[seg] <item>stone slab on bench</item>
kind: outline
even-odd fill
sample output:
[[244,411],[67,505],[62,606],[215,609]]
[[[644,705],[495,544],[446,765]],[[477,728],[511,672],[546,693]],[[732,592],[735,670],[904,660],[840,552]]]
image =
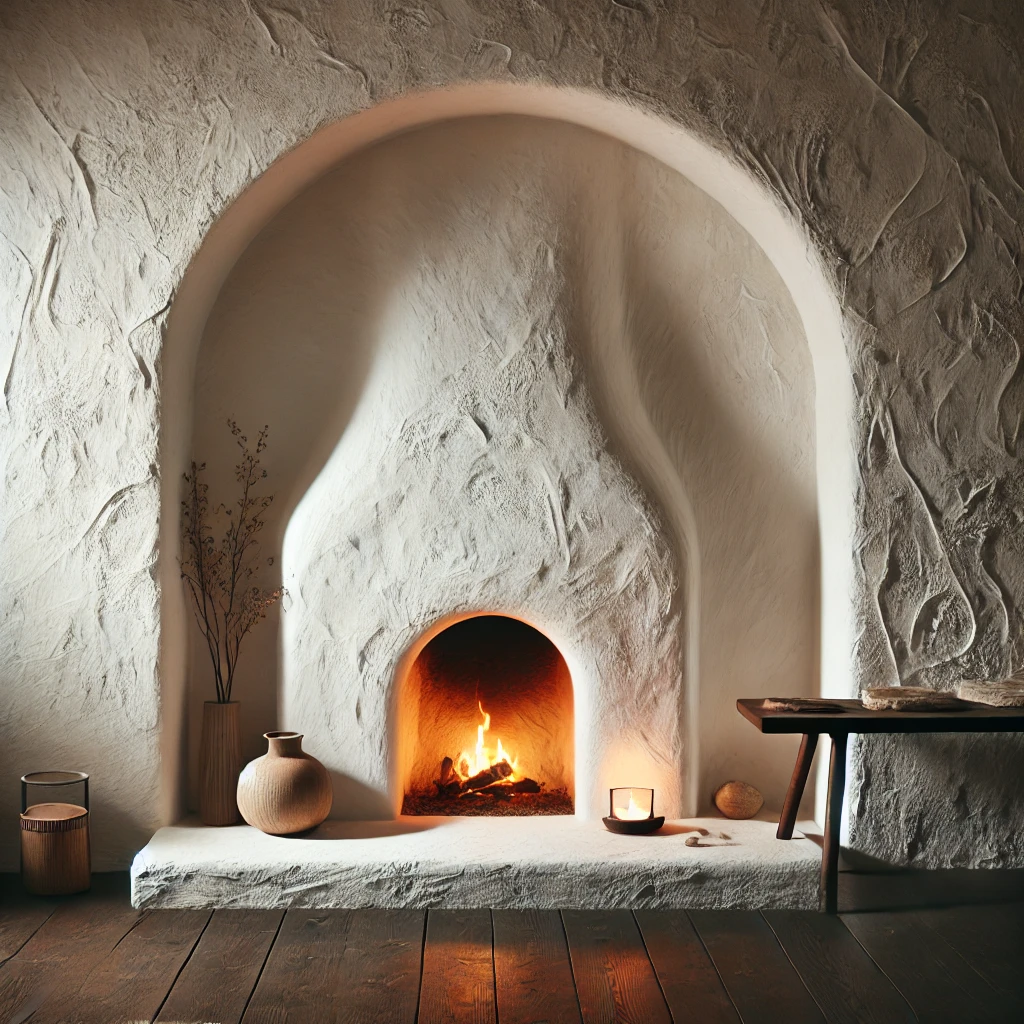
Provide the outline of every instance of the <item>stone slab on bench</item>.
[[[217,828],[190,822],[160,829],[136,857],[131,870],[132,900],[135,907],[192,908],[229,907],[526,908],[599,909],[622,908],[815,908],[818,901],[820,847],[802,834],[787,842],[775,839],[776,822],[766,818],[742,821],[702,818],[668,822],[660,834],[645,836],[612,835],[600,823],[566,816],[511,818],[477,817],[407,817],[381,822],[329,821],[304,837],[271,837],[245,825]],[[806,821],[807,833],[817,834],[817,826]]]

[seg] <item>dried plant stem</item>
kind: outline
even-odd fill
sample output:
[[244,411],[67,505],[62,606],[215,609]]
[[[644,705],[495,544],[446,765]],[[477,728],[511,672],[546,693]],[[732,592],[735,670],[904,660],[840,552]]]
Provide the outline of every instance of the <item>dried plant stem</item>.
[[[218,702],[229,702],[242,641],[254,626],[283,595],[283,588],[261,587],[256,577],[260,560],[257,536],[264,527],[264,514],[274,498],[270,495],[255,495],[257,484],[268,475],[259,463],[266,446],[267,426],[260,431],[253,451],[235,421],[229,420],[228,425],[242,453],[234,473],[242,491],[233,509],[221,504],[210,510],[207,484],[201,479],[206,463],[192,463],[184,477],[188,491],[182,503],[182,542],[181,573],[210,656]],[[214,535],[214,520],[222,524],[223,533],[219,542]]]

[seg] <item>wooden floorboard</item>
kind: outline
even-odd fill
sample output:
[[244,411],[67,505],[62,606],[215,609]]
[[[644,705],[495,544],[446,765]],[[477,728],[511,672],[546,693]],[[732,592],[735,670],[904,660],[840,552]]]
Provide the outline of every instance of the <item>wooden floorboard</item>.
[[31,938],[55,910],[56,904],[51,901],[27,898],[19,891],[3,893],[3,904],[0,908],[0,965],[14,956]]
[[216,1022],[220,1024],[239,1024],[266,961],[284,915],[282,910],[225,910],[215,911],[198,944],[178,977],[157,1018],[159,1024],[179,1024],[183,1022]]
[[137,923],[95,966],[80,985],[64,999],[48,998],[38,1013],[31,1017],[32,1024],[134,1024],[151,1021],[155,1017],[181,969],[198,941],[211,915],[209,911],[187,910],[169,910],[144,914]]
[[871,912],[843,915],[841,920],[907,1000],[920,1020],[942,1024],[975,1020],[993,1022],[1020,1019],[1010,1001],[991,986],[941,935],[919,919],[916,914],[904,912]]
[[775,1024],[781,1020],[791,1024],[819,1024],[826,1019],[765,920],[758,911],[718,910],[714,911],[692,911],[689,916],[709,953],[744,1024]]
[[752,1024],[816,1022],[983,1021],[987,1024],[1024,1021],[1024,902],[849,913],[837,918],[804,912],[692,911],[384,911],[380,910],[202,911],[137,911],[130,908],[126,876],[97,876],[91,893],[59,899],[29,898],[0,876],[0,953],[0,1024],[83,1024],[156,1021],[160,1024],[319,1024],[666,1024],[692,1020]]
[[496,1024],[495,984],[491,912],[487,910],[430,910],[427,918],[418,1024]]
[[636,921],[629,910],[597,911],[566,910],[562,912],[581,1012],[584,1024],[671,1024],[671,1017]]
[[575,990],[567,943],[560,914],[555,910],[496,910],[492,912],[497,1019],[503,1024],[581,1024],[581,1015]]
[[110,953],[137,922],[141,913],[130,907],[125,886],[102,879],[97,881],[92,893],[67,899],[54,908],[52,904],[46,904],[47,911],[53,911],[25,945],[0,968],[0,1022],[25,1021],[36,1011],[40,1013],[31,1020],[42,1020],[52,1008],[73,1007],[72,996],[92,970]]
[[713,1024],[740,1021],[737,1012],[708,953],[687,914],[682,911],[636,911],[634,915],[640,927],[643,939],[671,1013],[675,1021],[692,1019]]
[[916,918],[940,934],[998,992],[1021,1008],[1024,1018],[1024,967],[1021,960],[1024,955],[1024,902],[999,906],[961,906],[916,912]]
[[362,910],[289,910],[243,1017],[245,1024],[415,1024],[421,962],[424,912],[412,910]]
[[914,1024],[916,1017],[909,1004],[838,917],[810,911],[764,911],[764,916],[809,991],[829,1021],[838,1024]]

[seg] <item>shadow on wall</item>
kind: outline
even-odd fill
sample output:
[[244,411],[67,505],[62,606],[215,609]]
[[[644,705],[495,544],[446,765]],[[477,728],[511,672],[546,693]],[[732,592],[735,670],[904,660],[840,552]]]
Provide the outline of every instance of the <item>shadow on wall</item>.
[[[398,252],[384,252],[360,239],[357,225],[346,231],[344,209],[354,188],[359,190],[362,225],[388,221],[395,206],[401,206],[402,176],[398,164],[385,163],[368,188],[364,173],[355,184],[348,164],[323,178],[281,211],[253,241],[231,273],[207,322],[197,363],[193,447],[196,458],[207,462],[211,493],[229,495],[236,449],[225,425],[234,416],[251,436],[264,422],[270,426],[269,444],[263,460],[268,473],[267,490],[275,496],[261,540],[263,555],[274,560],[273,581],[280,584],[281,549],[286,526],[295,507],[337,443],[358,403],[376,346],[376,332],[388,296],[405,272]],[[247,760],[263,754],[261,735],[278,724],[279,610],[277,606],[247,640],[233,695],[242,702],[243,754]],[[189,750],[197,750],[204,687],[210,689],[206,652],[197,629],[190,619]],[[337,776],[334,799],[367,810],[375,805],[360,782]],[[189,794],[195,794],[195,756],[188,760]],[[399,172],[390,181],[388,167]]]
[[[118,800],[104,797],[102,786],[97,786],[94,779],[90,794],[90,840],[93,870],[103,869],[104,864],[117,863],[123,856],[123,850],[139,850],[148,842],[152,835],[147,822],[140,822],[126,814]],[[78,795],[69,798],[70,803],[80,803]],[[29,797],[31,802],[42,802],[42,799]]]
[[[771,344],[724,303],[735,296],[697,288],[708,252],[727,262],[735,257],[772,269],[768,259],[720,207],[679,175],[621,143],[563,123],[516,116],[438,124],[383,142],[345,161],[286,206],[251,243],[231,273],[207,322],[197,363],[193,451],[207,463],[213,498],[229,495],[235,451],[224,423],[233,415],[250,434],[269,422],[268,486],[276,495],[263,539],[264,554],[280,565],[282,539],[293,510],[335,448],[363,394],[391,307],[401,300],[406,282],[434,272],[422,255],[432,246],[464,247],[463,229],[498,210],[513,221],[528,190],[562,187],[567,167],[579,189],[563,222],[537,224],[552,262],[569,280],[561,300],[577,330],[569,343],[584,355],[603,331],[605,344],[625,344],[636,379],[637,396],[679,477],[694,496],[704,560],[703,671],[716,690],[701,726],[725,727],[726,746],[711,744],[702,773],[731,769],[782,795],[790,757],[735,749],[728,706],[736,696],[760,692],[776,678],[787,693],[812,693],[816,683],[817,606],[813,378],[802,330],[785,287],[772,270],[769,288],[754,301],[787,306],[786,316],[774,323],[793,369],[783,407],[789,452],[771,448],[778,438],[757,417],[770,419],[780,403],[742,409],[748,391],[723,385],[723,367],[714,370],[715,312],[734,340],[750,342],[749,362],[724,366],[724,380],[769,372],[754,356]],[[242,701],[245,758],[262,754],[261,733],[278,725],[280,620],[277,612],[249,638],[236,681],[235,697]],[[497,345],[532,344],[532,337],[510,339],[502,304],[506,281],[479,280],[470,293],[452,299],[479,312],[481,355]],[[392,807],[359,781],[338,776],[334,798],[358,816],[389,816]],[[659,217],[695,204],[709,218],[692,239],[703,246],[699,259],[666,241],[674,226]],[[196,629],[191,629],[190,750],[197,750],[199,718],[209,673]],[[643,230],[623,221],[624,186],[645,182],[662,191],[653,220]],[[614,403],[599,386],[593,388],[599,416],[627,470],[637,470],[616,427]],[[621,322],[614,333],[593,318],[610,307],[607,294],[590,309],[580,299],[589,287],[599,293],[608,284],[620,297]],[[416,334],[422,346],[444,341],[438,324],[424,324]],[[501,202],[473,210],[460,198],[497,192]],[[621,246],[615,280],[602,278],[609,266],[605,242]],[[639,187],[627,208],[642,220],[649,196]],[[530,179],[510,177],[507,166],[526,155]],[[657,483],[635,472],[657,504],[665,499]],[[591,227],[609,219],[612,209],[618,218],[610,238]],[[359,595],[338,594],[338,628],[344,630],[344,605]],[[500,219],[485,226],[502,245],[506,229]],[[746,239],[747,251],[730,250],[732,234]],[[754,654],[767,638],[773,654],[767,659]],[[602,184],[602,172],[614,166],[619,176]],[[331,543],[358,545],[358,538],[336,537]],[[536,254],[523,254],[526,273]]]
[[[815,696],[819,695],[820,573],[814,462],[814,387],[810,357],[795,315],[781,282],[759,281],[758,299],[745,290],[754,283],[734,280],[729,301],[774,306],[776,352],[765,338],[752,332],[743,338],[755,350],[744,368],[709,350],[726,341],[705,323],[700,292],[692,297],[692,337],[684,339],[670,329],[651,330],[650,323],[669,324],[680,302],[644,247],[633,244],[629,252],[630,277],[645,280],[643,309],[632,306],[626,342],[642,372],[639,388],[656,430],[692,496],[701,552],[699,649],[700,811],[712,809],[712,793],[725,782],[738,777],[760,788],[770,809],[782,807],[800,737],[761,738],[736,711],[737,698],[772,695]],[[765,424],[765,413],[776,416],[776,423]],[[774,402],[765,400],[765,391],[775,391]],[[774,358],[788,379],[777,376]]]
[[[268,490],[275,495],[261,540],[264,556],[274,560],[273,583],[280,583],[281,547],[292,512],[338,443],[358,403],[378,345],[378,335],[389,300],[416,269],[409,261],[426,238],[441,238],[451,229],[440,208],[423,202],[419,161],[400,157],[408,142],[388,140],[344,162],[289,203],[253,240],[231,272],[207,321],[197,359],[193,433],[193,456],[207,463],[212,498],[229,497],[237,450],[226,428],[227,418],[236,418],[250,436],[266,422],[271,427],[265,460]],[[276,606],[247,640],[233,695],[242,702],[243,755],[247,760],[263,754],[262,733],[278,725],[280,611]],[[212,695],[205,646],[190,617],[189,646],[188,750],[198,750],[202,701]],[[357,816],[390,816],[391,809],[360,782],[334,772],[336,801]],[[455,158],[463,187],[488,174],[488,162],[464,138]],[[187,757],[189,805],[195,807],[197,758]]]
[[[737,698],[771,694],[814,696],[819,693],[820,575],[815,463],[814,372],[798,313],[778,272],[746,232],[728,219],[711,199],[694,188],[687,219],[672,217],[672,170],[653,164],[632,175],[612,178],[601,204],[609,213],[599,221],[581,216],[575,224],[571,278],[576,293],[574,342],[604,374],[594,392],[599,418],[610,430],[612,451],[625,447],[616,423],[624,404],[639,403],[692,507],[700,550],[698,647],[699,653],[699,811],[712,808],[711,793],[727,780],[740,777],[761,787],[769,807],[780,807],[797,751],[798,737],[754,738],[734,707]],[[664,509],[672,508],[671,489],[652,472],[637,471],[642,484]],[[633,396],[612,373],[616,347],[623,350],[618,376],[632,375]]]

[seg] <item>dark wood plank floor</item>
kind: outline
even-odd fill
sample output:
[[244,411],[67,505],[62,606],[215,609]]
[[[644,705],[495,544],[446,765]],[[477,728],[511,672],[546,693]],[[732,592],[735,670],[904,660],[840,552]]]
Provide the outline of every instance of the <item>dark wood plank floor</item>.
[[147,1021],[180,1024],[312,1024],[327,1022],[407,1024],[676,1024],[683,1022],[786,1022],[1024,1021],[1024,901],[1016,890],[1005,901],[956,906],[955,893],[945,891],[945,907],[913,905],[905,879],[899,906],[861,910],[850,899],[875,884],[846,876],[847,912],[837,917],[794,911],[449,911],[301,910],[135,911],[130,907],[125,876],[97,876],[91,893],[63,899],[35,899],[22,895],[16,877],[0,877],[0,1024],[124,1024]]

